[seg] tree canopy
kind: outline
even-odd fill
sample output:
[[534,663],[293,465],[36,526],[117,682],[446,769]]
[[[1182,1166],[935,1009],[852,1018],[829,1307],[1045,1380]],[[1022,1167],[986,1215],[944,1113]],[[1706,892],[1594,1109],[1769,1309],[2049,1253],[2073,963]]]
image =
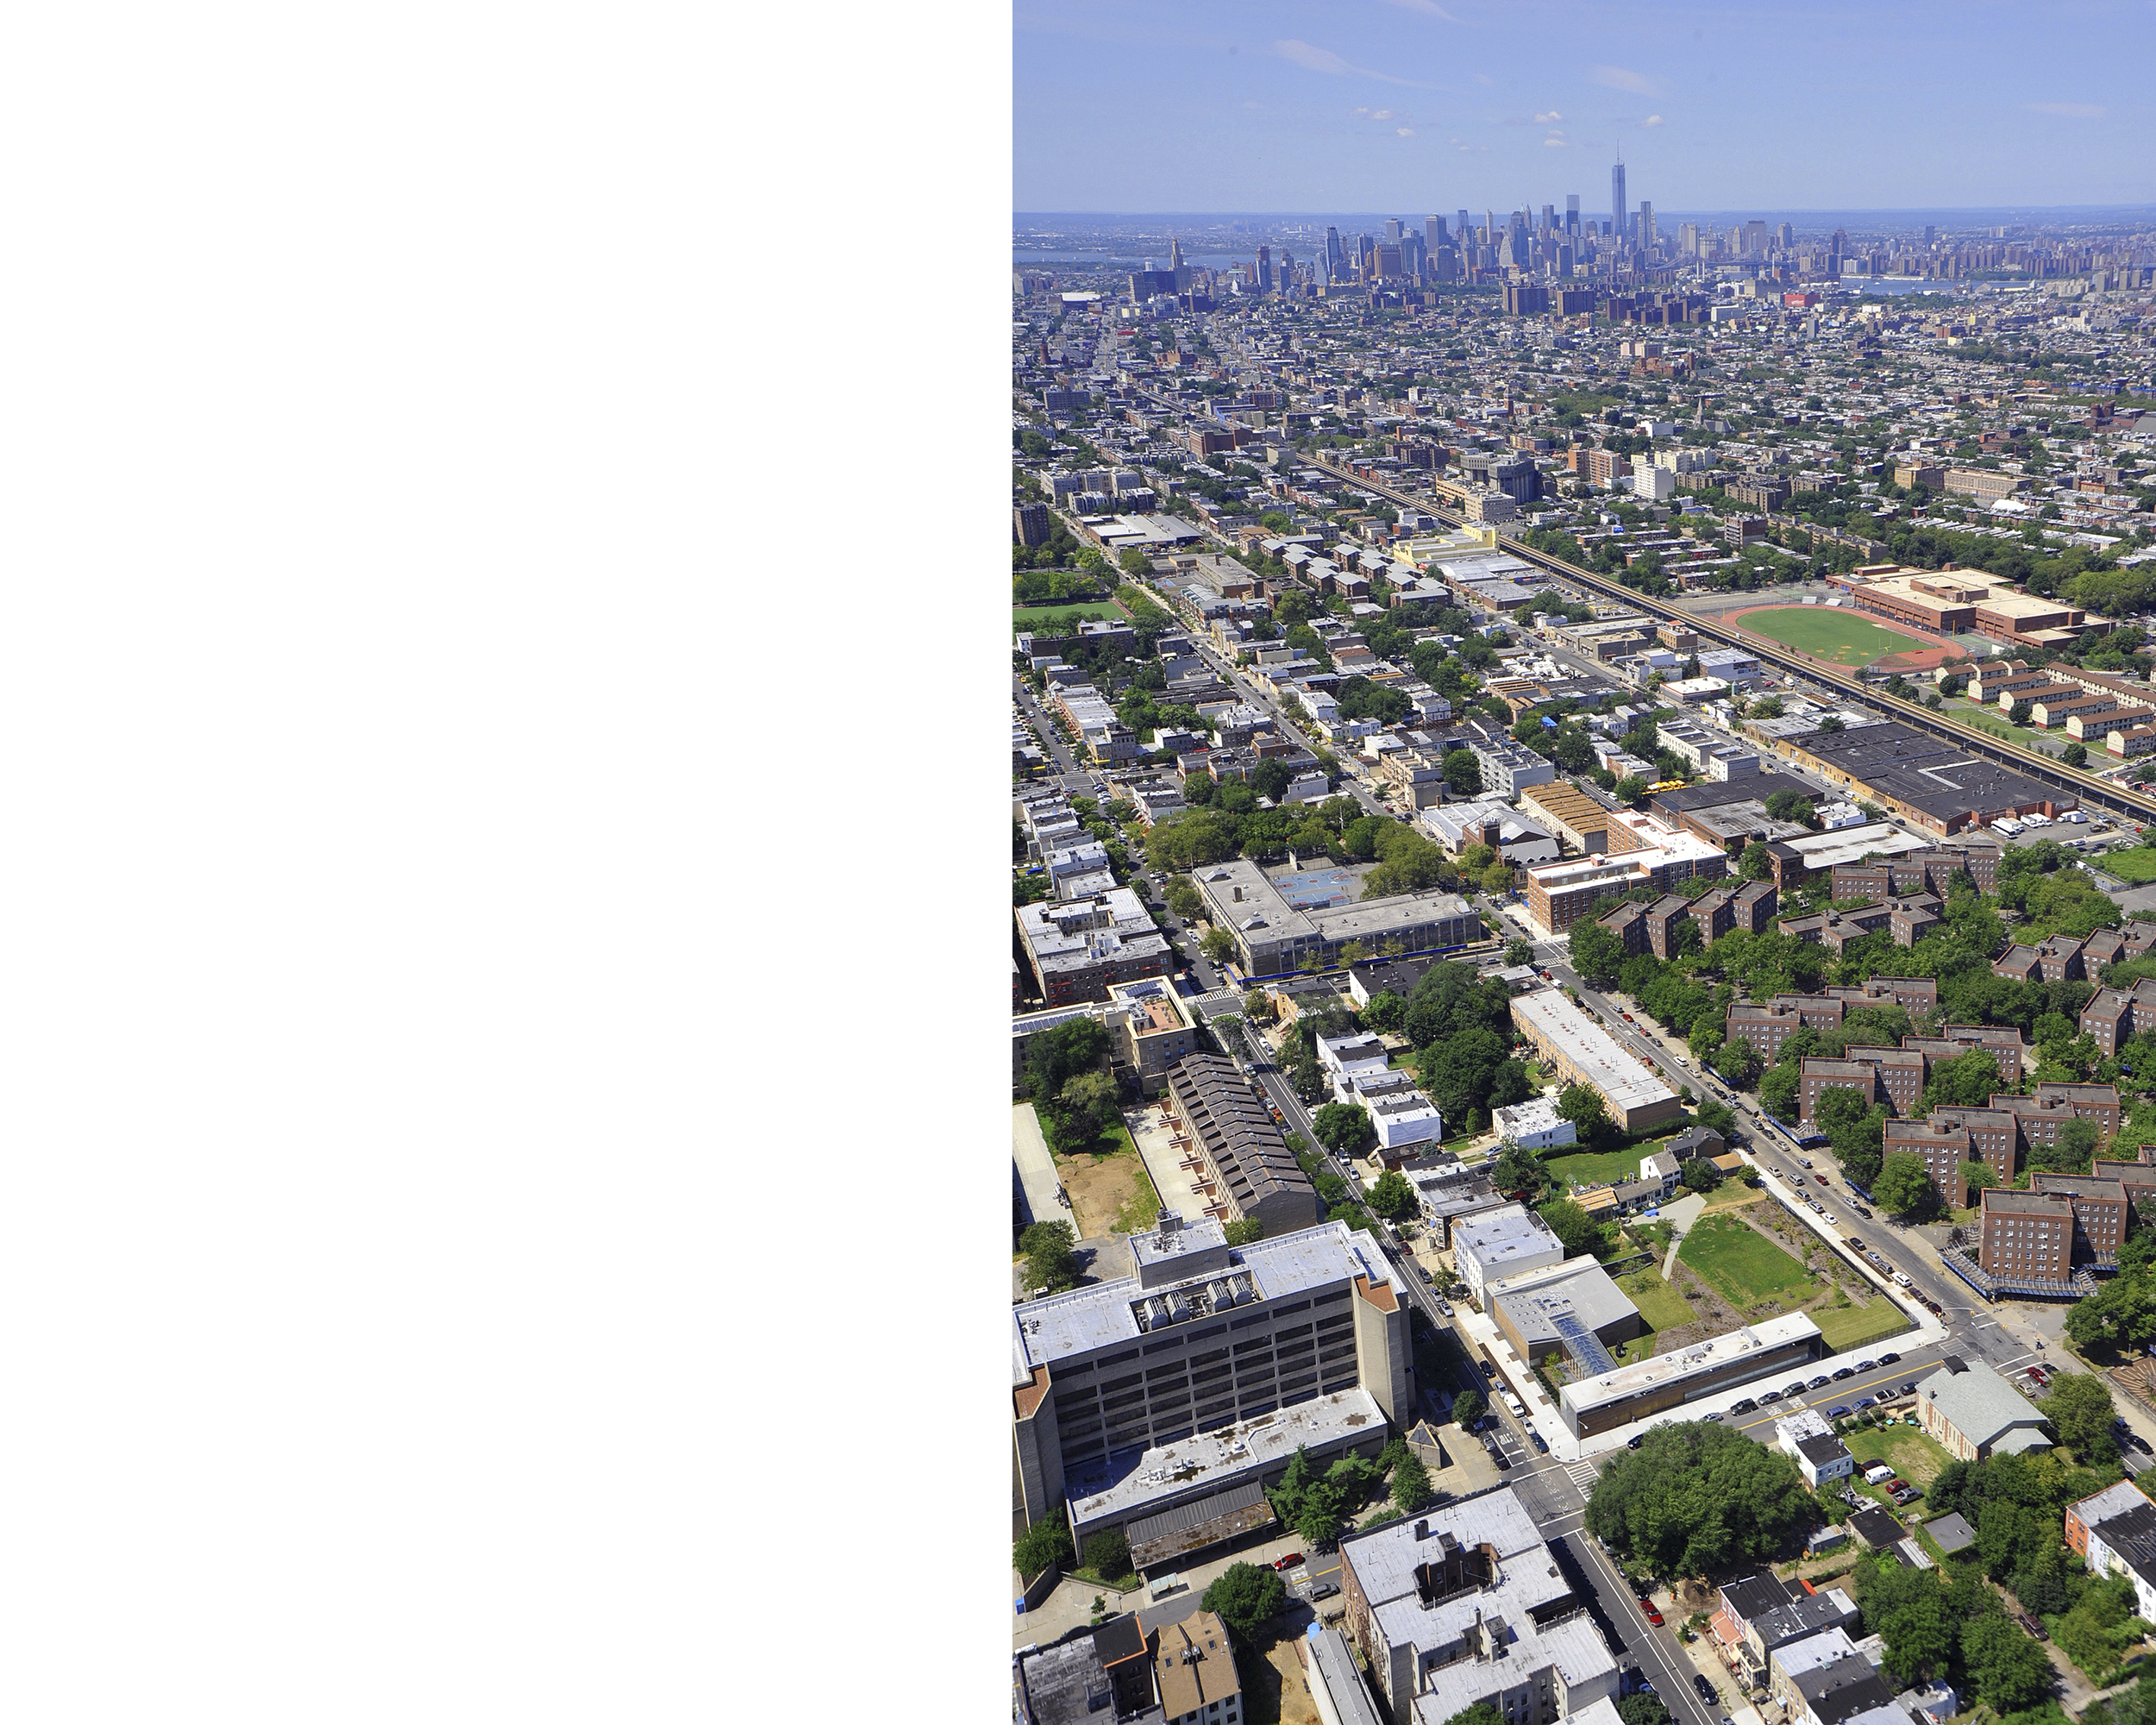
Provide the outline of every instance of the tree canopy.
[[1253,1644],[1266,1624],[1277,1614],[1285,1598],[1285,1587],[1279,1574],[1269,1567],[1238,1561],[1229,1565],[1207,1588],[1200,1601],[1200,1609],[1218,1615],[1233,1639],[1246,1646]]
[[1814,1502],[1789,1457],[1725,1426],[1693,1421],[1650,1428],[1639,1449],[1619,1455],[1597,1480],[1585,1513],[1588,1529],[1625,1556],[1647,1561],[1662,1575],[1695,1576],[1745,1559],[1764,1559],[1785,1546],[1811,1511]]

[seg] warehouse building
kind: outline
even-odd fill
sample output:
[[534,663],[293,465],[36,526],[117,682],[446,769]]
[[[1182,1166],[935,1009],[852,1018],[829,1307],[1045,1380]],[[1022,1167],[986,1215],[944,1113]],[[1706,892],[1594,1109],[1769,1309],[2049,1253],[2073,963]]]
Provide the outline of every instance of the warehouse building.
[[1590,1436],[1745,1383],[1794,1370],[1821,1357],[1826,1349],[1818,1327],[1803,1313],[1792,1313],[1732,1332],[1673,1354],[1658,1355],[1594,1377],[1567,1383],[1560,1389],[1559,1412],[1576,1438]]

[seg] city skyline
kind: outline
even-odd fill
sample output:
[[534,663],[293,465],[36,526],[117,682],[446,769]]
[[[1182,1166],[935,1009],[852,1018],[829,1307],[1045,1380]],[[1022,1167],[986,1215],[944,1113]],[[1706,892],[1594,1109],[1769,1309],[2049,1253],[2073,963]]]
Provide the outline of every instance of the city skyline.
[[2153,106],[2132,73],[2156,48],[2156,9],[2097,3],[2034,20],[2002,7],[1952,12],[1932,4],[1887,11],[1810,10],[1797,28],[1781,12],[1546,4],[1501,8],[1400,0],[1323,10],[1294,0],[1233,12],[1208,3],[1179,9],[1168,22],[1111,0],[1088,9],[1031,5],[1014,14],[1013,204],[1035,212],[1150,215],[1175,210],[1321,207],[1352,186],[1354,201],[1415,210],[1514,205],[1524,184],[1546,185],[1554,166],[1578,190],[1623,156],[1633,197],[1665,210],[2128,207],[2156,200],[2156,166],[2141,142]]

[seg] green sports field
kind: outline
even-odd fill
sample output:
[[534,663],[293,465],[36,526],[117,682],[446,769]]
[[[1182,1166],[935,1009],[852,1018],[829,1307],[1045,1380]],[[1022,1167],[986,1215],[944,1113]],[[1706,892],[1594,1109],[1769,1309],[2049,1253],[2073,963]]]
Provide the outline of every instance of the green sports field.
[[1801,605],[1752,611],[1737,619],[1742,627],[1831,662],[1854,668],[1892,655],[1938,644],[1892,630],[1845,609]]
[[1127,621],[1126,613],[1115,602],[1104,602],[1018,606],[1012,608],[1012,634],[1023,631],[1046,633],[1072,626],[1081,620]]

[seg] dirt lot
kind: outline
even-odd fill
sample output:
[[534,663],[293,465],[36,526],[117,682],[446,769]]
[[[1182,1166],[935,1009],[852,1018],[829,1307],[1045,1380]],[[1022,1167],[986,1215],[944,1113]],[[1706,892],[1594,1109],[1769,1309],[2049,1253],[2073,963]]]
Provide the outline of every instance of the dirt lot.
[[1120,1148],[1112,1154],[1055,1155],[1056,1170],[1071,1199],[1076,1231],[1081,1239],[1150,1227],[1157,1216],[1161,1202],[1127,1132],[1119,1129]]
[[1245,1704],[1244,1717],[1253,1725],[1277,1720],[1283,1725],[1323,1725],[1291,1637],[1275,1639],[1261,1656],[1246,1653],[1238,1658],[1238,1673],[1244,1680]]

